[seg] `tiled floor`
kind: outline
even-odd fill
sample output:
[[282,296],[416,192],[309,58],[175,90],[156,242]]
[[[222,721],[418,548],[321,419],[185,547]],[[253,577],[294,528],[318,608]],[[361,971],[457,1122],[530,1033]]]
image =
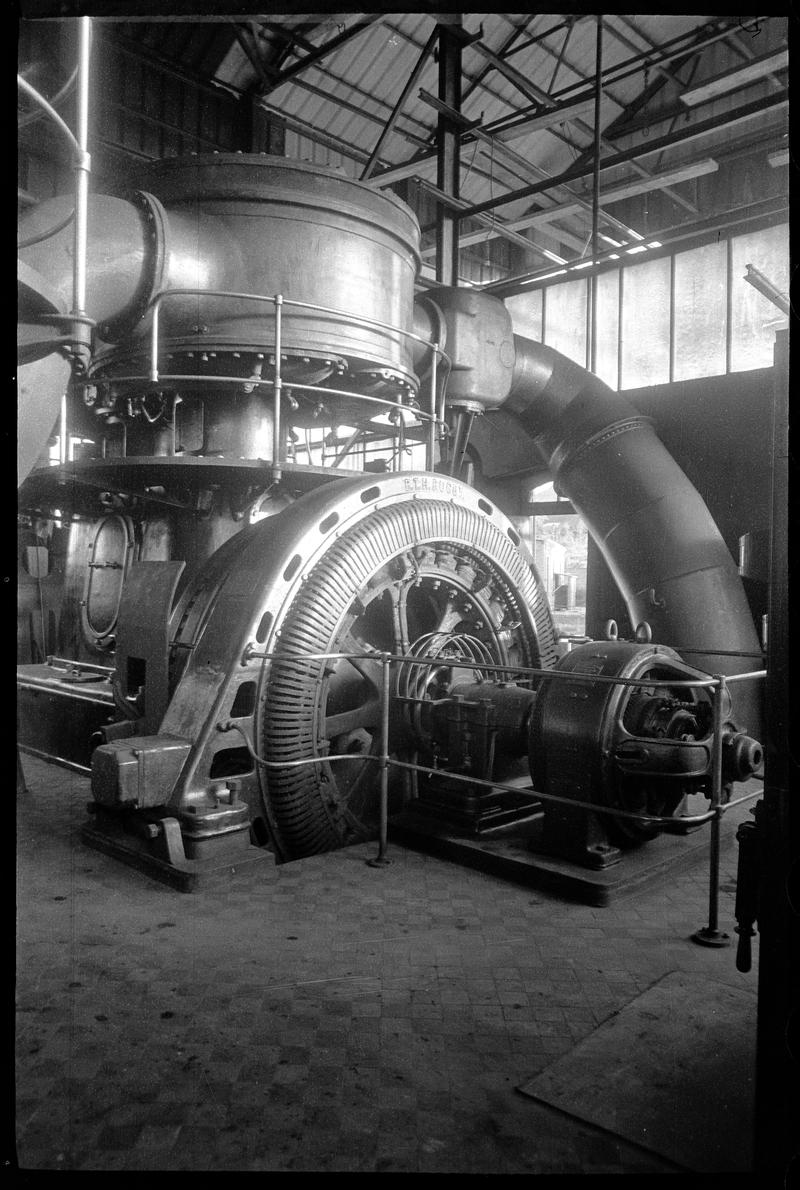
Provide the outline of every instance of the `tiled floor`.
[[[79,1170],[218,1170],[598,1174],[677,1172],[655,1155],[523,1096],[516,1090],[669,971],[693,971],[734,986],[752,986],[756,977],[736,972],[733,951],[698,948],[687,937],[706,921],[707,867],[702,861],[666,882],[599,909],[581,906],[396,846],[385,870],[365,865],[375,846],[362,846],[246,875],[225,890],[180,894],[82,845],[78,837],[90,791],[86,779],[25,756],[28,793],[18,797],[17,1141],[19,1168]],[[726,847],[722,858],[721,925],[732,928],[735,851]]]

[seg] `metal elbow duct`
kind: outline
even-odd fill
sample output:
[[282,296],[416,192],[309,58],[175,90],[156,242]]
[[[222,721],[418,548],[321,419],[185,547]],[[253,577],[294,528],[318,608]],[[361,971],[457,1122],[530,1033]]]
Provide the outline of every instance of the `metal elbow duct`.
[[[95,194],[89,199],[87,265],[87,315],[97,324],[100,337],[108,342],[116,342],[137,325],[156,290],[167,285],[206,288],[220,287],[240,273],[240,252],[215,217],[204,214],[202,221],[186,212],[167,211],[153,194],[138,190],[130,200]],[[20,321],[39,307],[44,297],[68,310],[72,300],[74,235],[68,216],[73,200],[60,196],[39,205],[20,227],[21,242],[28,245],[20,249]],[[60,227],[57,232],[47,235],[47,227]]]
[[[93,196],[89,203],[89,226],[91,232],[87,256],[87,314],[95,323],[115,319],[133,308],[145,289],[148,266],[154,264],[145,211],[128,201],[108,196]],[[57,197],[42,203],[20,224],[20,298],[19,319],[23,323],[40,308],[45,297],[66,312],[72,308],[74,233],[69,215],[74,203],[70,197]],[[22,358],[32,351],[44,352],[48,345],[43,333],[38,348],[23,336],[20,345]],[[48,235],[48,228],[61,228]]]
[[[653,639],[681,650],[706,650],[687,654],[687,662],[710,673],[728,675],[760,669],[758,659],[723,655],[728,653],[759,653],[760,645],[735,563],[703,499],[658,438],[651,424],[625,398],[552,348],[515,335],[516,359],[510,392],[503,406],[517,415],[547,460],[558,491],[569,499],[586,524],[625,599],[633,626],[645,621],[652,627]],[[760,728],[760,690],[752,680],[732,687],[737,722],[754,735]]]
[[[129,200],[106,195],[90,196],[88,208],[87,284],[86,315],[96,325],[98,337],[107,344],[121,341],[142,323],[149,303],[157,290],[167,287],[225,288],[241,274],[241,250],[221,222],[208,214],[201,221],[188,212],[167,212],[155,196],[140,190]],[[73,300],[74,234],[71,217],[73,198],[62,196],[42,202],[20,225],[18,260],[18,420],[21,427],[18,449],[18,476],[20,483],[32,469],[54,425],[70,375],[71,335],[69,316]]]

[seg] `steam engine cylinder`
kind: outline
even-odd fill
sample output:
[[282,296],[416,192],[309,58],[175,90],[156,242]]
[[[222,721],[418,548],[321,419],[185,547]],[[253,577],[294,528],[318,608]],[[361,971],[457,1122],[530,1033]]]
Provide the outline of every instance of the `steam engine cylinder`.
[[[413,284],[419,264],[419,226],[409,207],[393,195],[299,162],[262,155],[218,154],[162,160],[142,172],[138,198],[151,231],[151,290],[197,290],[256,296],[218,296],[176,292],[161,303],[160,348],[167,372],[267,376],[275,360],[275,305],[255,298],[283,296],[280,348],[286,381],[310,384],[344,373],[355,385],[385,383],[416,390],[411,340],[405,332],[413,331]],[[127,372],[147,349],[152,317],[149,313],[133,329],[127,316],[101,324],[99,335],[112,344],[97,354],[93,374],[99,379]],[[311,404],[307,420],[328,425],[323,411]],[[337,421],[345,412],[336,400]]]

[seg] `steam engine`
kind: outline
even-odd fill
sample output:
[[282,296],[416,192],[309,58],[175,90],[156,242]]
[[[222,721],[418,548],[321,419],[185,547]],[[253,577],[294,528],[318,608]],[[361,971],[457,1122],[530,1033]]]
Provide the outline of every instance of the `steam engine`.
[[[543,804],[546,846],[594,866],[658,832],[649,818],[678,816],[687,795],[711,791],[712,703],[702,677],[756,668],[741,655],[759,647],[737,570],[701,498],[636,409],[594,377],[551,349],[515,335],[503,303],[471,289],[438,288],[415,298],[420,232],[411,210],[391,194],[283,157],[216,155],[164,160],[144,170],[135,193],[91,198],[85,334],[69,329],[72,242],[65,222],[71,199],[50,199],[29,215],[21,233],[20,506],[34,525],[56,525],[65,546],[55,654],[20,667],[21,745],[91,771],[94,820],[86,840],[112,851],[149,856],[155,868],[192,873],[261,858],[292,859],[368,838],[376,832],[384,698],[389,698],[389,814],[414,808],[473,833],[531,814],[532,790],[559,798]],[[532,465],[546,468],[587,524],[626,600],[638,639],[593,641],[570,648],[559,642],[541,580],[511,521],[465,468],[472,419],[502,408],[534,442]],[[754,683],[741,683],[722,709],[724,783],[747,779],[761,764]],[[41,457],[69,381],[61,438],[80,439],[79,456],[49,467]],[[625,809],[627,818],[592,814],[586,804]]]

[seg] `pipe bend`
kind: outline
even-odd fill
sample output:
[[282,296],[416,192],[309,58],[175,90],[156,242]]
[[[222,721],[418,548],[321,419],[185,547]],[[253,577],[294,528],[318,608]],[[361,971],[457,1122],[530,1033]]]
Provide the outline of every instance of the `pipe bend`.
[[[87,256],[87,316],[99,323],[119,318],[133,307],[139,294],[151,250],[145,212],[129,201],[105,195],[92,195],[89,200],[89,240]],[[28,271],[41,276],[52,294],[56,294],[67,311],[72,308],[74,240],[74,229],[68,224],[53,234],[20,250],[19,259]],[[24,241],[58,225],[74,207],[73,197],[63,196],[47,200],[28,213],[20,225],[20,238]],[[20,319],[24,321],[29,305],[26,295],[21,298]]]
[[[646,619],[652,626],[654,639],[677,647],[708,650],[704,655],[690,657],[691,663],[719,675],[757,670],[759,662],[719,656],[713,650],[760,652],[760,645],[737,567],[701,495],[658,438],[651,420],[641,415],[629,401],[598,378],[550,347],[515,335],[516,360],[509,395],[503,407],[517,415],[549,465],[557,490],[569,499],[586,524],[625,599],[633,626]],[[752,734],[758,734],[760,698],[756,683],[737,683],[738,712]]]

